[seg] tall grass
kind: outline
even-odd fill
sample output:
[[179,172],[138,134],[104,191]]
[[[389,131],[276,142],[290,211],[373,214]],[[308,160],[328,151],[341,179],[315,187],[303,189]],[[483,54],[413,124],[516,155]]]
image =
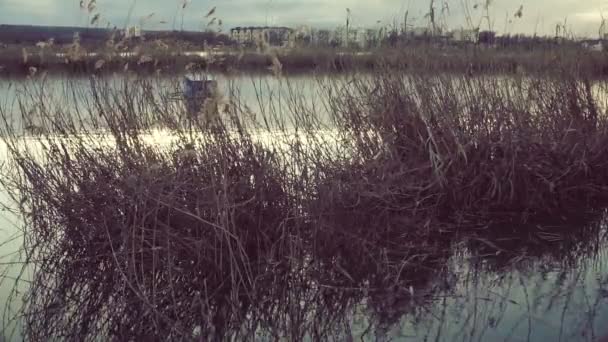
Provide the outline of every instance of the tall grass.
[[[24,90],[14,107],[2,106],[2,134],[14,170],[2,179],[23,213],[26,263],[35,267],[34,279],[24,298],[25,337],[36,340],[50,337],[81,340],[110,339],[198,339],[207,340],[268,338],[297,340],[349,334],[349,317],[364,300],[378,326],[396,324],[401,316],[433,301],[434,293],[450,290],[448,262],[464,233],[472,251],[506,251],[503,234],[531,237],[542,246],[553,246],[563,240],[589,237],[588,231],[562,228],[574,221],[582,225],[601,220],[608,183],[606,109],[594,87],[605,87],[576,77],[517,79],[484,77],[399,75],[389,70],[369,76],[319,81],[319,100],[329,116],[329,122],[291,87],[280,99],[287,107],[265,102],[261,92],[258,117],[233,93],[227,104],[218,107],[219,98],[205,102],[206,115],[192,115],[153,79],[126,79],[120,83],[92,77],[89,87],[67,87],[60,102],[44,86]],[[508,263],[517,257],[517,251],[508,254]]]
[[371,80],[356,80],[346,85],[328,85],[328,92],[332,94],[329,103],[344,141],[351,143],[355,161],[349,159],[334,178],[347,180],[345,195],[360,206],[440,218],[460,223],[504,219],[513,219],[519,221],[556,219],[580,212],[581,205],[602,205],[606,199],[605,192],[608,179],[605,172],[607,125],[605,107],[589,81],[567,77],[535,79],[512,78],[440,76],[434,77],[384,74]]
[[[587,50],[575,44],[547,46],[530,49],[518,47],[506,48],[496,48],[483,46],[453,46],[444,44],[418,43],[401,47],[380,47],[363,51],[335,48],[323,48],[265,49],[261,51],[250,49],[239,49],[232,47],[221,47],[216,50],[205,46],[175,46],[166,39],[159,39],[148,42],[116,42],[111,38],[103,48],[86,48],[74,44],[62,47],[54,46],[43,48],[34,46],[18,45],[4,49],[0,57],[0,77],[29,76],[31,68],[57,74],[89,75],[131,71],[150,74],[159,73],[170,75],[186,68],[204,69],[227,74],[238,72],[270,73],[274,58],[279,59],[285,73],[304,74],[312,72],[337,73],[345,71],[375,71],[388,68],[415,73],[423,71],[433,74],[440,71],[457,74],[513,74],[558,75],[564,71],[590,78],[600,78],[606,76],[608,69],[605,52]],[[23,48],[28,52],[29,58],[23,59]]]

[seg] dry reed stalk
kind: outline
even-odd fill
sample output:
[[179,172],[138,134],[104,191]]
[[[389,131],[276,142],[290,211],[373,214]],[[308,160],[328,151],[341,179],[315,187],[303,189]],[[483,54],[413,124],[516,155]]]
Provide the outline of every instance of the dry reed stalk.
[[[450,275],[447,266],[459,230],[484,227],[487,234],[468,235],[472,251],[501,250],[511,264],[518,251],[493,239],[493,232],[503,232],[510,223],[532,223],[520,226],[520,234],[534,234],[549,244],[577,234],[555,228],[538,231],[535,225],[558,213],[578,220],[601,214],[606,186],[606,115],[598,104],[590,83],[579,79],[513,79],[403,76],[388,72],[373,76],[321,82],[319,92],[331,122],[316,115],[295,87],[264,104],[265,94],[259,93],[261,117],[254,118],[237,98],[231,101],[227,111],[211,119],[187,115],[184,105],[170,102],[153,79],[129,79],[118,83],[95,77],[85,89],[73,85],[64,90],[75,111],[67,111],[44,86],[22,94],[18,102],[23,116],[15,123],[10,111],[2,108],[2,134],[18,173],[9,174],[2,182],[11,188],[25,218],[26,253],[38,267],[22,311],[28,339],[55,337],[84,340],[100,338],[141,339],[157,336],[175,339],[257,338],[261,335],[299,340],[307,336],[323,336],[344,325],[356,304],[366,299],[379,324],[393,324],[403,315],[433,300],[433,292],[450,288],[432,286],[435,279]],[[167,144],[151,143],[145,136],[161,126],[172,135]],[[24,146],[23,126],[36,127],[36,145]],[[286,125],[283,111],[274,101],[287,101],[292,126]],[[274,134],[275,141],[259,142],[253,136],[263,133]],[[385,312],[387,298],[399,303],[391,315]],[[331,140],[318,133],[330,129]]]

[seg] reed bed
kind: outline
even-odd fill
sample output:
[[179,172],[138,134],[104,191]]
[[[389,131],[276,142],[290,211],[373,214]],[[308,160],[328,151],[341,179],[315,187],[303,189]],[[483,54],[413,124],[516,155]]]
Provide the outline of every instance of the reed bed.
[[[608,143],[606,107],[597,93],[604,85],[565,75],[559,78],[515,78],[401,75],[389,70],[372,75],[319,81],[319,98],[329,121],[308,105],[292,87],[278,100],[288,103],[287,112],[260,99],[258,115],[233,92],[228,100],[209,99],[200,115],[190,115],[182,103],[173,101],[154,79],[127,79],[118,83],[92,77],[89,87],[65,87],[63,103],[41,87],[22,92],[14,107],[2,106],[2,134],[13,171],[2,178],[23,214],[26,263],[36,271],[21,313],[26,338],[156,340],[292,339],[350,336],[354,328],[350,319],[364,301],[370,314],[370,331],[399,323],[401,317],[433,302],[436,293],[451,292],[449,262],[459,241],[470,241],[470,250],[485,254],[508,250],[503,234],[514,233],[525,243],[554,246],[568,240],[589,238],[601,228],[596,224],[589,234],[573,226],[601,221],[606,200]],[[159,128],[167,139],[150,139],[151,133]],[[507,254],[506,264],[518,258],[517,250]]]
[[411,216],[433,217],[462,224],[506,220],[521,222],[554,219],[565,221],[573,215],[585,213],[579,208],[596,205],[601,208],[606,199],[606,165],[607,119],[603,100],[597,98],[604,86],[595,91],[589,81],[572,78],[540,79],[477,77],[406,77],[387,74],[368,80],[357,80],[343,85],[327,84],[327,92],[332,94],[328,104],[345,142],[351,143],[354,156],[329,179],[339,179],[345,184],[344,201],[334,188],[341,188],[342,183],[330,182],[328,193],[339,198],[328,203],[345,202],[379,210],[406,212]]
[[63,75],[89,75],[131,71],[141,74],[157,74],[172,75],[187,68],[206,70],[226,74],[249,72],[270,74],[276,59],[281,63],[283,72],[296,75],[313,72],[333,74],[344,72],[374,72],[388,68],[398,72],[418,73],[423,71],[431,75],[440,72],[456,74],[486,74],[509,75],[527,74],[542,75],[560,75],[563,71],[592,79],[604,78],[608,73],[608,66],[606,62],[606,51],[589,51],[575,44],[555,45],[526,49],[518,46],[501,48],[483,45],[451,46],[444,43],[421,43],[396,47],[378,47],[365,50],[338,48],[318,48],[306,47],[289,49],[264,47],[242,49],[223,47],[217,50],[204,46],[170,46],[161,40],[155,40],[150,43],[124,43],[120,49],[111,46],[116,43],[110,40],[104,48],[88,50],[75,43],[62,48],[56,47],[41,47],[20,45],[3,49],[0,58],[0,77],[6,78],[28,76],[34,71]]

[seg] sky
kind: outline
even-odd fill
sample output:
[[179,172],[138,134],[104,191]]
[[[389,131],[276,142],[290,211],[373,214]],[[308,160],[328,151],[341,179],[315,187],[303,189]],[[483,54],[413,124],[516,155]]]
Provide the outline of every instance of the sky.
[[[184,28],[190,30],[204,29],[208,21],[205,16],[212,8],[216,7],[215,17],[222,20],[224,31],[236,26],[263,25],[275,25],[295,27],[306,25],[321,28],[332,28],[345,23],[347,13],[346,8],[350,9],[352,26],[375,27],[386,25],[396,22],[403,23],[407,11],[408,23],[416,27],[428,26],[425,14],[429,12],[430,0],[198,0],[97,0],[95,9],[92,14],[80,8],[79,0],[0,0],[0,24],[30,24],[35,25],[86,26],[93,15],[99,13],[101,20],[95,25],[108,26],[142,25],[144,29],[182,29],[182,19]],[[486,22],[483,3],[475,7],[476,2],[484,2],[488,0],[435,0],[436,14],[439,21],[442,7],[448,9],[441,20],[449,29],[467,28],[467,9],[472,23],[502,33],[554,34],[557,24],[565,24],[577,37],[598,37],[603,13],[608,20],[608,0],[492,0],[489,9],[491,26]],[[523,4],[523,15],[520,19],[514,15]],[[186,8],[182,9],[183,1],[188,1]]]

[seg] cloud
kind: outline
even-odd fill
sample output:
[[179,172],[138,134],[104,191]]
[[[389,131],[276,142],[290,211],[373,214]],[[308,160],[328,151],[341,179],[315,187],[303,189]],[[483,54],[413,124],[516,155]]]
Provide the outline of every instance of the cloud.
[[583,21],[586,22],[594,22],[601,23],[601,19],[603,14],[599,11],[591,11],[587,12],[584,12],[574,13],[573,17],[577,20]]
[[81,19],[78,12],[78,4],[68,6],[64,3],[58,6],[58,0],[0,0],[0,23],[13,24],[51,25],[67,25],[71,24],[76,25],[80,24],[79,19]]
[[[326,27],[334,27],[344,23],[346,18],[346,8],[350,8],[352,14],[351,23],[358,26],[374,26],[378,20],[385,24],[402,22],[406,11],[408,11],[408,22],[416,26],[428,25],[428,20],[424,18],[429,9],[429,0],[232,0],[192,0],[182,13],[180,4],[182,0],[98,0],[98,9],[104,18],[112,24],[120,27],[127,23],[129,8],[135,1],[134,11],[130,19],[131,24],[139,23],[139,19],[153,12],[157,14],[145,24],[147,29],[163,29],[180,28],[183,16],[184,27],[188,29],[199,29],[205,26],[204,16],[212,7],[217,6],[216,14],[225,24],[225,28],[242,25],[259,25],[270,24],[296,26],[301,25],[310,25]],[[490,11],[493,27],[497,31],[521,32],[530,33],[536,31],[547,34],[553,32],[556,24],[567,18],[572,30],[581,34],[594,34],[601,20],[598,14],[602,11],[608,12],[608,8],[603,0],[522,0],[518,3],[511,0],[494,0]],[[0,23],[56,25],[85,25],[87,20],[87,14],[80,11],[77,0],[0,0]],[[437,17],[452,27],[466,26],[464,3],[469,5],[472,22],[478,25],[483,15],[480,9],[472,10],[472,4],[481,0],[446,0],[450,13],[441,18],[440,3],[444,0],[437,0]],[[522,3],[524,7],[522,19],[512,17]]]

